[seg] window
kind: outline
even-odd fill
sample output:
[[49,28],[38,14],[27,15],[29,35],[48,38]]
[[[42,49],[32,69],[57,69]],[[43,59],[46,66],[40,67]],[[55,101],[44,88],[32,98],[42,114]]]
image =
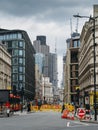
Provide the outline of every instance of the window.
[[23,79],[23,75],[19,75],[19,80],[22,81]]
[[13,39],[17,39],[17,34],[13,34]]
[[19,64],[23,64],[23,58],[19,58]]
[[12,52],[13,57],[14,56],[18,56],[18,48],[16,51],[15,48]]
[[19,67],[19,72],[23,72],[23,67]]
[[23,83],[19,83],[19,89],[21,90],[23,86]]
[[21,41],[19,41],[19,47],[23,47],[24,45],[25,44]]
[[12,87],[13,86],[17,89],[18,88],[16,83],[13,83]]
[[19,60],[19,64],[21,65],[25,65],[25,59],[20,57]]
[[16,34],[18,35],[18,39],[22,39],[22,34],[20,33]]
[[77,47],[77,41],[74,41],[73,45],[74,43],[73,47]]
[[12,58],[12,63],[13,65],[17,65],[18,63],[18,58]]
[[24,83],[24,75],[23,74],[19,74],[19,81],[23,81]]
[[12,48],[18,48],[18,41],[13,41],[12,44]]
[[9,39],[13,39],[13,34],[9,34]]
[[13,80],[14,81],[18,81],[18,75],[17,74],[13,74],[13,78],[12,76]]
[[19,50],[19,56],[23,56],[23,50]]
[[77,45],[78,43],[78,47],[80,47],[80,40],[76,41],[78,42]]
[[4,35],[0,36],[0,40],[4,40],[4,36],[2,36]]
[[17,66],[13,66],[12,71],[14,73],[18,73],[18,67]]

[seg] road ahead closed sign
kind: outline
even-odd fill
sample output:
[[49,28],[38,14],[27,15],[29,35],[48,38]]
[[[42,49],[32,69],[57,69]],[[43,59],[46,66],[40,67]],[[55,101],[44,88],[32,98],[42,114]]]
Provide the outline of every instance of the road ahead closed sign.
[[85,108],[78,108],[77,113],[77,114],[79,118],[80,119],[84,119],[86,113]]

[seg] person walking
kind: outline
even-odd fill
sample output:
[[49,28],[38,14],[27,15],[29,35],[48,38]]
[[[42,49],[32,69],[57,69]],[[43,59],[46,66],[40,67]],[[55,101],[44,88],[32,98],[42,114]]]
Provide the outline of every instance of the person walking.
[[42,103],[41,99],[39,99],[38,102],[38,109],[40,112],[40,110]]
[[65,106],[63,102],[61,113],[63,113],[63,111],[65,108]]
[[27,107],[27,112],[30,112],[31,110],[31,106],[30,102],[28,102]]

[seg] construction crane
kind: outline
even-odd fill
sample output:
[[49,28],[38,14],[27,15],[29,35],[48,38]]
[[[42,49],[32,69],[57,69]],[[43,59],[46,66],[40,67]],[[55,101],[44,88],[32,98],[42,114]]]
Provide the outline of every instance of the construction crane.
[[[78,32],[78,28],[79,18],[77,16],[76,28],[75,32],[76,31],[77,34]],[[79,14],[80,13],[76,14],[79,15]]]
[[70,17],[70,23],[71,35],[71,37],[73,32],[72,31],[72,19]]

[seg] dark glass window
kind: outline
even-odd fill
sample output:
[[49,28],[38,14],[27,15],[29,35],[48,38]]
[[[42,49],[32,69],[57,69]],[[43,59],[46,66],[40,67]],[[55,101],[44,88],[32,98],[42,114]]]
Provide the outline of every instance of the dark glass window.
[[25,44],[21,41],[19,41],[19,47],[23,47],[24,45]]
[[12,50],[12,55],[14,56],[18,56],[18,48],[17,50],[15,49]]
[[18,41],[13,41],[12,44],[12,48],[18,48]]
[[18,75],[17,74],[13,74],[13,81],[18,81]]
[[18,63],[18,58],[12,58],[12,63],[13,65],[17,65]]
[[20,66],[19,68],[19,72],[23,72],[23,67]]
[[13,73],[18,73],[18,67],[17,66],[13,66],[12,69]]
[[19,58],[19,64],[23,64],[23,58]]
[[22,39],[22,34],[20,33],[17,34],[18,38],[18,39]]
[[77,45],[77,41],[73,41],[73,47],[75,47],[76,49]]

